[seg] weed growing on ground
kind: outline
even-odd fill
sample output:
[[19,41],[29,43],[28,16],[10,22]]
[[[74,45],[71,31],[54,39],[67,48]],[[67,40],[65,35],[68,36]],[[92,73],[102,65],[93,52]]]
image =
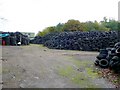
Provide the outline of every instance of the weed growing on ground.
[[[78,69],[76,69],[72,66],[66,66],[66,68],[61,68],[63,67],[59,68],[58,72],[59,70],[59,75],[60,75],[71,80],[73,83],[80,85],[80,87],[83,86],[85,88],[95,88],[99,86],[96,86],[92,81],[91,83],[92,80],[90,79],[93,79],[98,78],[98,74],[97,71],[95,71],[94,67],[90,65],[92,64],[88,61],[84,60],[85,61],[73,60],[72,59],[70,60]],[[81,71],[77,70],[79,69],[80,68],[85,68]]]

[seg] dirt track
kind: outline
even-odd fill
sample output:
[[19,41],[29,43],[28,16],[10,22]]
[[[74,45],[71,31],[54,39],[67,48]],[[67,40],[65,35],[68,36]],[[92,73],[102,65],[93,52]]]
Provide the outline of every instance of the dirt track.
[[93,52],[71,51],[69,50],[54,50],[48,49],[44,47],[37,45],[32,45],[28,46],[6,46],[2,47],[2,72],[3,88],[109,88],[114,87],[114,86],[98,76],[96,67],[94,67],[93,63],[95,59],[95,56],[99,53]]

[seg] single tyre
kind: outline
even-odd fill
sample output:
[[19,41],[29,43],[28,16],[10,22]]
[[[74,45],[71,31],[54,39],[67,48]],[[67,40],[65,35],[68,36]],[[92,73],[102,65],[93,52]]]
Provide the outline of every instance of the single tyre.
[[102,59],[106,59],[107,55],[108,54],[99,54],[96,58],[100,60]]
[[117,56],[120,56],[120,48],[117,48],[116,51]]
[[120,42],[119,42],[115,44],[114,47],[116,48],[120,47]]
[[108,60],[106,59],[103,59],[99,60],[99,66],[103,68],[108,68],[109,64]]

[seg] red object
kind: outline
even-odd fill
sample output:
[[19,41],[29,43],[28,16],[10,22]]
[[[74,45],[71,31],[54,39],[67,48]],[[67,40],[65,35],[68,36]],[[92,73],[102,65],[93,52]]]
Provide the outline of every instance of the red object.
[[2,45],[5,46],[5,44],[6,44],[4,40],[2,40]]

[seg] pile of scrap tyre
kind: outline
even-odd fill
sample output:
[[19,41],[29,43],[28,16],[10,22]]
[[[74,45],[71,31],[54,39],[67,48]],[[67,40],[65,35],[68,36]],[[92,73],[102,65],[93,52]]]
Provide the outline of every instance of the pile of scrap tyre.
[[0,33],[2,40],[2,46],[3,44],[6,45],[10,45],[14,46],[21,45],[29,45],[29,41],[30,41],[28,37],[28,36],[21,34],[23,33],[17,32],[1,32],[1,35]]
[[118,33],[115,31],[111,31],[107,32],[103,31],[95,31],[83,32],[79,31],[75,31],[73,32],[66,32],[54,33],[50,33],[42,37],[39,36],[35,37],[35,39],[31,41],[31,43],[38,44],[42,44],[47,47],[51,49],[58,49],[71,50],[75,50],[90,51],[97,51],[104,48],[109,47],[115,46],[114,45],[117,41],[118,43]]
[[42,37],[41,36],[37,36],[32,40],[30,40],[30,43],[35,44],[42,44]]
[[95,65],[100,66],[102,68],[110,68],[108,69],[112,70],[117,73],[120,73],[120,42],[119,42],[115,44],[114,48],[112,48],[100,49],[100,53],[99,54],[96,58],[98,59],[96,60],[95,61]]

